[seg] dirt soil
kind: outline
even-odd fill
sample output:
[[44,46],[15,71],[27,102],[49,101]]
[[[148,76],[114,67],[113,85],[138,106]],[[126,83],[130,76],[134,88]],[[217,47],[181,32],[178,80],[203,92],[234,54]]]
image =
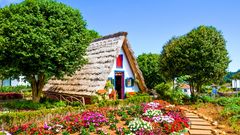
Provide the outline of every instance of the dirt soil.
[[221,129],[221,130],[225,131],[227,135],[237,135],[239,134],[235,133],[233,129],[229,126],[227,118],[223,118],[220,114],[220,113],[223,109],[223,107],[221,106],[209,103],[199,103],[201,104],[191,105],[181,105],[181,106],[186,108],[190,110],[194,110],[201,114],[203,114],[203,115],[211,118],[215,121],[217,121],[219,125],[224,125],[225,128]]

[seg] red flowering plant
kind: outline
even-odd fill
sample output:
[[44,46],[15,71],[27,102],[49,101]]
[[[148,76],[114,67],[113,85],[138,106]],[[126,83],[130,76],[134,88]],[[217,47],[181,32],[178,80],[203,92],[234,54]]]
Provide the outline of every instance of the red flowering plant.
[[51,120],[51,124],[45,126],[45,128],[49,128],[46,126],[49,126],[53,132],[57,132],[55,133],[62,131],[60,130],[64,128],[70,133],[74,133],[79,129],[80,129],[81,126],[83,126],[81,118],[81,114],[73,114],[69,113],[69,114],[63,117],[59,116],[59,115],[54,118]]
[[43,135],[47,134],[50,135],[54,135],[54,132],[50,131],[51,130],[46,130],[42,127],[37,127],[37,125],[33,123],[29,122],[30,123],[26,123],[19,126],[15,126],[11,128],[10,129],[10,133],[13,134],[20,134],[35,135]]
[[95,127],[99,127],[103,124],[108,122],[108,121],[104,115],[98,112],[90,111],[85,111],[87,112],[83,112],[81,116],[81,121],[82,119],[83,125],[86,127],[90,127],[88,126],[92,123]]

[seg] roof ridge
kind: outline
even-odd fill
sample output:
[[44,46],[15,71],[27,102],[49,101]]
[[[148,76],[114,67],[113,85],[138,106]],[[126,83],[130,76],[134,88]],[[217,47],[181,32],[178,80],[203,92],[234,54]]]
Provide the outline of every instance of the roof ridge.
[[118,32],[116,33],[104,36],[100,38],[93,40],[93,42],[97,42],[98,41],[107,39],[121,36],[127,36],[128,33],[126,32]]

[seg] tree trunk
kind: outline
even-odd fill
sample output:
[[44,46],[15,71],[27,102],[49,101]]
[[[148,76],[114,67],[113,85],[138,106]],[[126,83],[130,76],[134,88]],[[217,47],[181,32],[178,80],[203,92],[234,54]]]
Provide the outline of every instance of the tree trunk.
[[190,85],[190,90],[192,98],[194,96],[195,96],[194,90],[194,86],[193,82],[190,81],[189,83]]
[[197,92],[199,93],[199,91],[201,94],[201,91],[200,91],[202,86],[201,82],[200,84],[199,82],[196,87]]
[[45,77],[44,73],[40,73],[39,75],[32,75],[31,78],[32,96],[32,101],[35,102],[39,102],[40,100],[40,96],[41,98],[42,91],[44,84]]

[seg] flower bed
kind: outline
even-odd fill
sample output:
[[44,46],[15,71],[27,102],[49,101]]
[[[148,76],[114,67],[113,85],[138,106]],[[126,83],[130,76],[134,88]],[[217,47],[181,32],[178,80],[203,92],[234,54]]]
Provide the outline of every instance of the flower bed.
[[19,93],[9,92],[4,93],[6,92],[2,93],[0,93],[0,100],[4,100],[15,99],[22,99],[23,98],[22,94]]
[[82,112],[76,113],[69,113],[65,115],[57,115],[52,118],[48,121],[46,120],[39,123],[43,124],[38,124],[30,122],[16,126],[11,127],[7,130],[14,134],[46,134],[50,135],[62,133],[79,134],[87,135],[88,134],[117,134],[122,135],[133,134],[140,135],[171,134],[177,134],[185,131],[189,127],[188,123],[189,121],[179,109],[173,106],[168,103],[163,101],[158,100],[153,102],[147,103],[143,103],[140,105],[133,105],[121,107],[108,107],[93,109],[89,109]]

